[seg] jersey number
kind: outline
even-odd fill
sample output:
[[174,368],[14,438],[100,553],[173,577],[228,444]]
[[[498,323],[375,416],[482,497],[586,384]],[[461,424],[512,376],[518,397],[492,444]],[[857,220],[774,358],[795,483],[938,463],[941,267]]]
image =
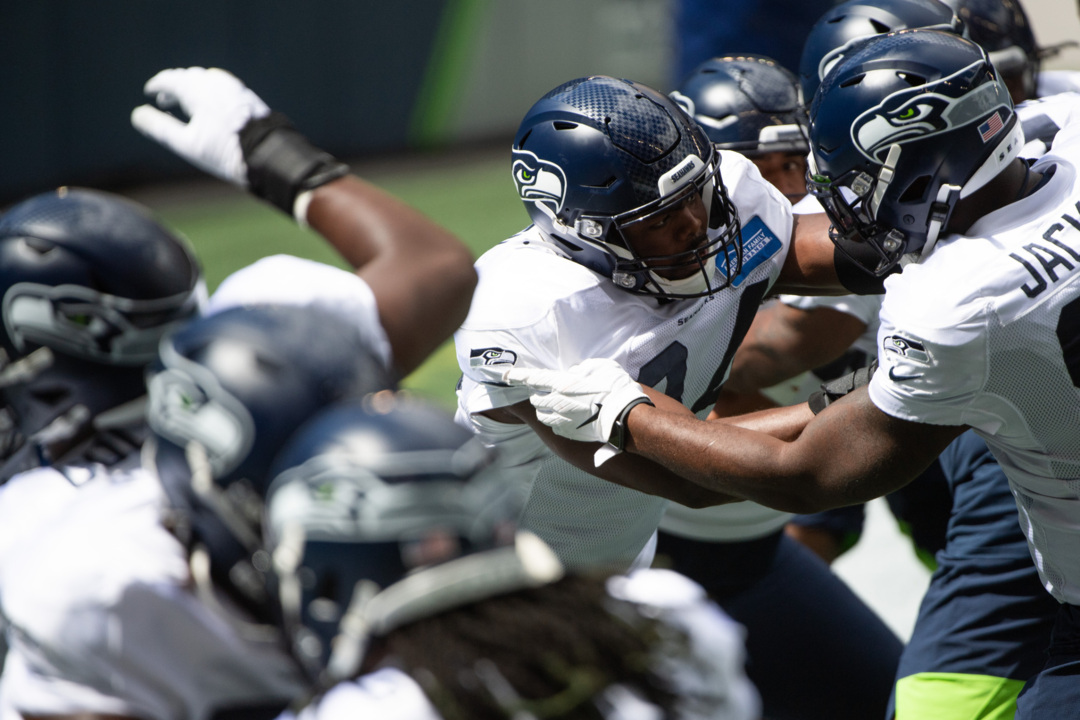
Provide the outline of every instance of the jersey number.
[[[690,407],[695,414],[714,405],[719,395],[723,381],[736,349],[746,335],[768,287],[767,281],[762,280],[747,287],[740,296],[735,325],[727,348],[720,364],[710,381],[707,390]],[[674,341],[640,369],[637,382],[654,388],[666,379],[665,394],[683,403],[683,396],[689,351],[681,342]]]

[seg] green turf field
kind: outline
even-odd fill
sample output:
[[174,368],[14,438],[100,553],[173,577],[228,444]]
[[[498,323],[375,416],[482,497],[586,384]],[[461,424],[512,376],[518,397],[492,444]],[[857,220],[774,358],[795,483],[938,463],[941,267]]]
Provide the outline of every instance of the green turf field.
[[[333,250],[314,233],[302,230],[283,214],[222,184],[219,194],[212,185],[209,192],[179,193],[174,197],[159,192],[140,199],[154,209],[164,221],[183,232],[191,240],[204,266],[207,282],[211,291],[231,272],[263,256],[276,253],[288,253],[344,266]],[[512,185],[508,151],[504,154],[481,153],[478,160],[440,160],[426,166],[411,159],[406,170],[388,170],[385,162],[366,171],[363,165],[357,166],[358,172],[452,230],[472,248],[475,255],[524,227],[529,219]],[[454,404],[454,388],[459,375],[451,342],[446,343],[428,362],[405,380],[405,386],[451,409]]]

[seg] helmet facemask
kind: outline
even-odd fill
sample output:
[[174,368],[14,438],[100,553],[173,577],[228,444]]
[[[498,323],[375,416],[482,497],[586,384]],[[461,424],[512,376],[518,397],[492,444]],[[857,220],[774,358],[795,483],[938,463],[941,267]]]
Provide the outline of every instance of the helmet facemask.
[[[638,83],[595,75],[565,83],[538,100],[523,119],[514,143],[512,176],[534,224],[547,234],[572,260],[609,279],[624,291],[670,299],[696,298],[712,294],[729,284],[739,273],[741,240],[737,214],[719,177],[720,156],[701,128],[670,98]],[[646,256],[626,241],[626,230],[661,213],[672,211],[696,195],[704,203],[708,242],[694,250],[669,256]],[[669,280],[658,273],[695,276],[693,280]]]
[[[841,102],[859,108],[858,86],[872,73],[892,73],[900,89],[889,93],[850,121],[841,119],[848,131],[828,136],[815,125],[815,149],[808,168],[807,187],[821,203],[832,223],[830,234],[837,247],[865,270],[880,278],[905,257],[913,260],[927,257],[946,228],[956,203],[986,185],[1016,157],[1024,141],[1006,87],[982,51],[967,42],[946,34],[918,30],[902,32],[870,43],[821,90],[824,97],[835,92],[835,105],[822,111],[830,99],[820,96],[812,110],[816,123],[828,124],[833,115],[845,116]],[[915,65],[898,59],[893,70],[887,69],[873,52],[876,46],[902,47],[903,35],[964,43],[983,57],[946,76],[927,82]],[[856,153],[830,146],[844,136]]]
[[[661,188],[661,197],[647,204],[624,213],[608,216],[581,212],[570,224],[545,202],[534,202],[535,206],[551,219],[554,237],[572,252],[582,244],[602,252],[607,259],[603,270],[590,266],[608,276],[621,289],[637,294],[653,295],[667,299],[682,299],[708,296],[727,287],[740,272],[742,261],[741,230],[737,211],[720,179],[719,156],[714,152],[708,162],[692,155],[663,177],[677,176],[681,170],[696,165],[703,168],[697,175],[673,188]],[[707,241],[699,247],[676,254],[646,257],[639,254],[625,238],[625,230],[692,202],[696,196],[706,208]],[[675,280],[664,278],[660,272],[692,268],[696,271],[687,278]]]

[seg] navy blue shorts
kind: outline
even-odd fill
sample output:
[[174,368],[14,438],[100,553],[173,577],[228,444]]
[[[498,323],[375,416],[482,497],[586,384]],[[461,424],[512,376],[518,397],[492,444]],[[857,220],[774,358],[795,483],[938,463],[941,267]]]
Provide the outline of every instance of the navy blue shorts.
[[902,647],[900,640],[817,556],[779,531],[759,540],[729,543],[698,541],[660,532],[656,563],[668,565],[701,583],[728,614],[747,629],[748,674],[762,695],[765,716],[773,720],[836,720],[840,718],[883,718]]
[[1044,667],[1026,686],[1018,699],[1016,720],[1041,720],[1045,718],[1080,718],[1080,607],[1073,605],[1059,605],[1047,661]]
[[[1005,475],[983,441],[970,430],[955,440],[942,454],[939,460],[953,497],[944,550],[937,554],[938,565],[922,602],[911,638],[900,660],[895,702],[897,719],[922,718],[936,708],[951,708],[957,717],[1011,717],[1016,695],[1026,680],[1042,667],[1058,605],[1042,586],[1017,519],[1017,509]],[[938,710],[932,717],[944,717]]]

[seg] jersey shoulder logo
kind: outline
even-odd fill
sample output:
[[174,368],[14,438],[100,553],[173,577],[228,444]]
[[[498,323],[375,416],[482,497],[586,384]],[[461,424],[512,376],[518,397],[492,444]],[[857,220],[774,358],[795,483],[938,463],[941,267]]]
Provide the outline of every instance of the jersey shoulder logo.
[[931,363],[930,353],[922,343],[897,334],[884,337],[881,348],[887,353],[893,353],[911,361],[923,364]]
[[925,366],[932,363],[932,358],[925,345],[917,341],[897,334],[885,336],[882,342],[883,356],[883,364],[888,364],[888,378],[894,382],[913,380],[923,377],[924,373],[913,372],[912,364]]
[[517,360],[517,353],[513,351],[500,348],[479,348],[470,350],[470,367],[486,367],[508,365],[514,365]]

